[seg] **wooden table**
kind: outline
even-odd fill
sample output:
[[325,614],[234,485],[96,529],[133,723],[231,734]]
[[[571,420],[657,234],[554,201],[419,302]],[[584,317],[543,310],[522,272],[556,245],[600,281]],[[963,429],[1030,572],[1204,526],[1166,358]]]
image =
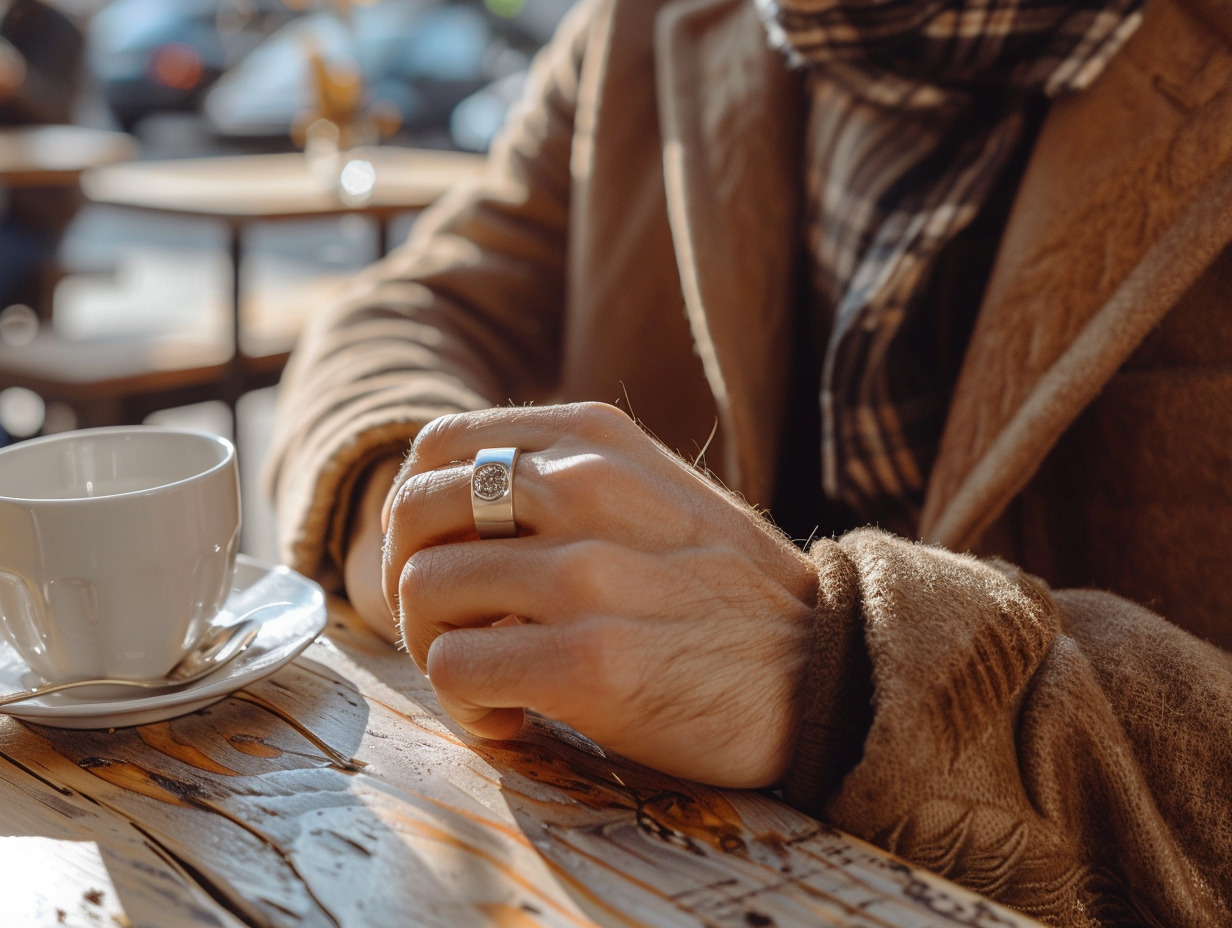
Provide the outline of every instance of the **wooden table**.
[[357,150],[342,160],[367,160],[375,170],[375,181],[370,198],[348,201],[339,195],[335,172],[315,172],[304,155],[297,153],[228,156],[127,163],[88,172],[82,178],[83,191],[95,202],[164,213],[223,219],[237,238],[252,222],[326,217],[358,213],[376,218],[383,232],[387,221],[396,215],[426,207],[456,183],[476,177],[485,162],[483,155],[386,146]]
[[362,630],[346,605],[332,602],[327,632],[296,661],[264,681],[193,715],[137,728],[95,732],[52,729],[0,718],[0,896],[4,925],[104,925],[158,928],[485,926],[860,926],[864,928],[1023,928],[1035,924],[803,816],[762,793],[715,790],[672,779],[604,753],[570,731],[536,719],[515,742],[481,742],[463,734],[441,713],[426,681],[407,658]]
[[129,160],[137,156],[137,145],[133,137],[124,133],[66,125],[0,127],[0,184],[10,187],[74,186],[83,172],[89,169]]
[[298,220],[359,214],[376,221],[378,257],[388,250],[388,228],[391,218],[424,208],[457,183],[476,177],[486,161],[483,156],[467,153],[385,146],[349,152],[338,164],[354,158],[367,161],[376,172],[370,196],[363,199],[343,199],[337,183],[338,167],[323,173],[313,169],[302,153],[240,155],[114,164],[83,173],[82,189],[92,202],[158,213],[221,220],[226,224],[232,273],[229,328],[222,338],[231,357],[227,376],[220,384],[216,395],[233,409],[241,394],[276,383],[289,353],[289,344],[249,355],[245,350],[242,277],[243,235],[254,223]]

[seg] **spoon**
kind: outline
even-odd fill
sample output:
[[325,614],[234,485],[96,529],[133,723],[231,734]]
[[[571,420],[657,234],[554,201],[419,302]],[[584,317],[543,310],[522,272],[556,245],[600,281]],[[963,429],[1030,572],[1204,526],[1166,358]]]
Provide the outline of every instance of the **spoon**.
[[251,618],[220,628],[205,637],[174,666],[164,677],[146,680],[99,678],[48,684],[0,696],[0,706],[6,705],[73,688],[97,685],[111,685],[144,688],[159,688],[183,685],[208,675],[234,659],[254,641],[260,631],[261,623]]

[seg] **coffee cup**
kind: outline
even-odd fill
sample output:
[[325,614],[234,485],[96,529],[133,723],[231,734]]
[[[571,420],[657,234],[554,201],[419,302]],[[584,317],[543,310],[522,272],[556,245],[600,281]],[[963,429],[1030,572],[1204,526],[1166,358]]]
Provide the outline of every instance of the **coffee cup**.
[[230,595],[240,524],[239,486],[234,445],[222,437],[204,433],[150,426],[85,429],[38,438],[0,449],[0,632],[33,671],[50,683],[94,678],[155,679],[165,674],[203,635]]

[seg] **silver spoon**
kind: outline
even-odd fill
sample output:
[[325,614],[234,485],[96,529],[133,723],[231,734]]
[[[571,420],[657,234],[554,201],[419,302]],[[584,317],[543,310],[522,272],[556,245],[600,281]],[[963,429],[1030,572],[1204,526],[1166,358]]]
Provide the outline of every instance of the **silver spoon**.
[[260,631],[261,623],[251,618],[219,629],[208,635],[181,659],[164,677],[146,680],[96,678],[44,685],[0,696],[0,706],[6,705],[73,688],[98,685],[112,685],[145,688],[159,688],[183,685],[208,675],[234,659],[254,641]]

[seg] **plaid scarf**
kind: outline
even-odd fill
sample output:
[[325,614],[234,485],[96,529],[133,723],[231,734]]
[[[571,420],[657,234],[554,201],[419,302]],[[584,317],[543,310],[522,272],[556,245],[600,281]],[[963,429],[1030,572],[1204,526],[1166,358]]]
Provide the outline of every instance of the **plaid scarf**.
[[975,219],[1023,136],[1027,100],[1081,90],[1091,83],[1140,22],[1142,0],[756,0],[773,45],[784,51],[793,66],[805,69],[811,101],[806,136],[807,234],[814,294],[828,339],[821,351],[822,484],[827,497],[843,502],[862,518],[905,533],[914,533],[925,483],[938,444],[951,389],[915,333],[929,330],[924,294],[938,253]]

